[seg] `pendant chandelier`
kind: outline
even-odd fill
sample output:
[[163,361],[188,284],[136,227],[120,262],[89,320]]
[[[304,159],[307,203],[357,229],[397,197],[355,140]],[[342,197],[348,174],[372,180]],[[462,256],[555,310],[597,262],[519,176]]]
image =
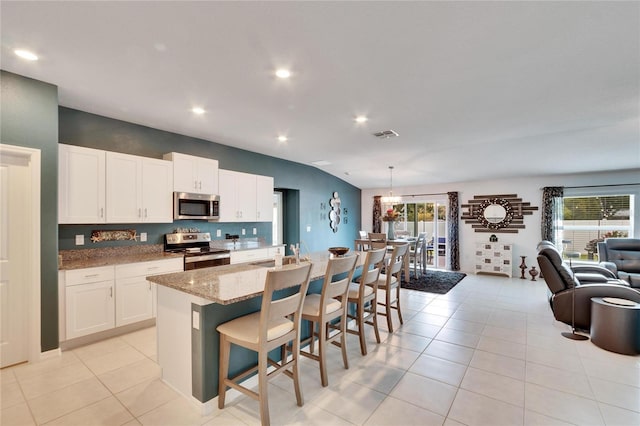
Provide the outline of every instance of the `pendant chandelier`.
[[394,166],[390,165],[392,166],[388,166],[390,174],[390,185],[389,196],[384,197],[383,196],[381,201],[384,203],[388,204],[399,203],[400,201],[400,197],[394,197],[393,194],[393,172]]

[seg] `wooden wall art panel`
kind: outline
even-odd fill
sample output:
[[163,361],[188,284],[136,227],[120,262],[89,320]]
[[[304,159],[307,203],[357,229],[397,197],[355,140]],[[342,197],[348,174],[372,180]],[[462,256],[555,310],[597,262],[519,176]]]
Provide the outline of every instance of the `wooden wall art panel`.
[[515,194],[499,194],[495,195],[477,195],[466,204],[461,205],[463,211],[461,218],[466,223],[471,225],[475,232],[504,233],[517,233],[519,229],[524,229],[524,215],[532,215],[532,212],[538,210],[538,206],[533,206],[528,202],[524,202]]

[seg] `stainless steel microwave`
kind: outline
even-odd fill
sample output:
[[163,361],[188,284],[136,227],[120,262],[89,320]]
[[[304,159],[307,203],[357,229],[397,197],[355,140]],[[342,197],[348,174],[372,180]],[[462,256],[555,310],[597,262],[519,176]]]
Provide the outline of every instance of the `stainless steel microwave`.
[[215,195],[178,192],[174,192],[174,220],[182,220],[186,219],[197,220],[219,220],[219,196]]

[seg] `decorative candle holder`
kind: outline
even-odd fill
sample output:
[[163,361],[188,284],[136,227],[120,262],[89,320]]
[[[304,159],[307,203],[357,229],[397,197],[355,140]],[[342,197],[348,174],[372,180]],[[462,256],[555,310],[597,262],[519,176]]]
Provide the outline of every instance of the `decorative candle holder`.
[[525,262],[526,256],[520,256],[522,260],[522,261],[519,267],[520,267],[521,271],[521,279],[526,279],[525,273],[527,269],[527,266]]
[[530,270],[529,269],[529,273],[531,276],[531,281],[536,281],[535,277],[540,273],[537,271],[535,266],[532,266]]

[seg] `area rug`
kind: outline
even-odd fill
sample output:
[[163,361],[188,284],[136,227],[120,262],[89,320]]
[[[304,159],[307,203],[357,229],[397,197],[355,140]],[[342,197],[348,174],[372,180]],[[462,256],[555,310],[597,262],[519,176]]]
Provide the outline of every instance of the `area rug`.
[[410,274],[410,282],[403,281],[400,287],[404,288],[439,294],[445,294],[463,279],[466,275],[465,273],[446,271],[436,271],[427,269],[425,273],[416,277],[414,275],[412,271]]

